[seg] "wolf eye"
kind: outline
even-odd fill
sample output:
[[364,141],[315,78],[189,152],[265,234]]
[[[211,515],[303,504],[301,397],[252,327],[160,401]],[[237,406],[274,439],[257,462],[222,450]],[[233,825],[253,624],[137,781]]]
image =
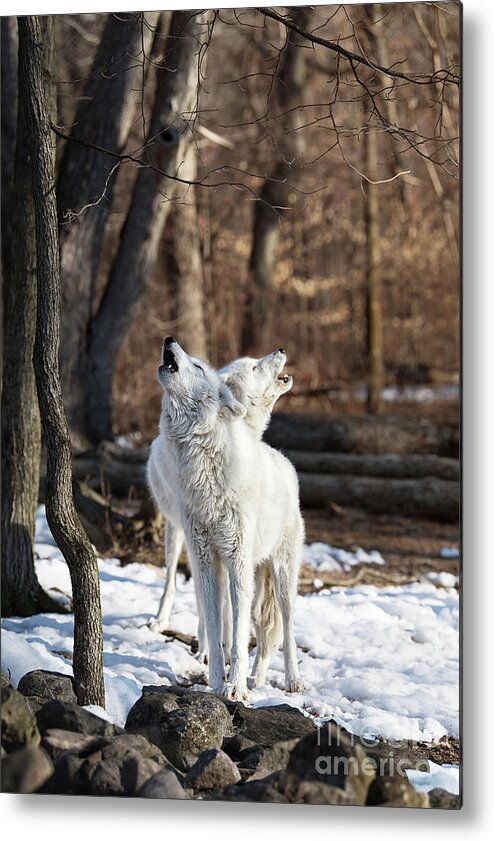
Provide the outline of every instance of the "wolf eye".
[[193,363],[195,367],[199,369],[204,376],[204,371],[201,366],[195,363]]

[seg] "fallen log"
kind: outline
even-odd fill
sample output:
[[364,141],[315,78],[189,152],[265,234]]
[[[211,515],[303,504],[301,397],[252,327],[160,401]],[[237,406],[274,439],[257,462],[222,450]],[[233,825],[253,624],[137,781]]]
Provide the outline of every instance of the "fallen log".
[[132,488],[141,491],[146,487],[146,467],[144,461],[123,461],[118,458],[95,454],[91,455],[84,454],[74,458],[74,471],[76,478],[84,482],[90,487],[104,492],[111,491],[112,495],[121,496],[127,496]]
[[431,477],[415,479],[394,479],[345,475],[332,476],[309,473],[299,473],[300,490],[302,507],[317,508],[334,503],[343,506],[362,508],[376,514],[384,513],[423,518],[447,522],[459,522],[459,483]]
[[300,450],[284,450],[284,454],[288,457],[298,471],[302,472],[334,475],[347,474],[388,478],[420,478],[430,476],[451,481],[459,481],[459,460],[431,455],[400,455],[394,454],[372,455],[359,455],[339,453],[318,453]]
[[[432,476],[449,481],[459,481],[459,467],[458,460],[430,455],[399,455],[395,454],[367,455],[305,451],[288,449],[283,451],[299,472],[335,475],[346,475],[388,478],[421,478]],[[127,496],[131,488],[141,491],[146,487],[146,462],[149,448],[140,448],[134,451],[132,459],[127,458],[128,451],[124,448],[111,448],[106,448],[99,454],[95,451],[83,453],[74,459],[74,470],[77,478],[98,491],[108,491],[117,496]]]
[[390,415],[374,416],[336,417],[275,413],[264,437],[267,443],[284,450],[300,450],[316,452],[331,452],[365,454],[433,454],[446,457],[459,458],[459,430],[457,420],[410,416],[394,416]]

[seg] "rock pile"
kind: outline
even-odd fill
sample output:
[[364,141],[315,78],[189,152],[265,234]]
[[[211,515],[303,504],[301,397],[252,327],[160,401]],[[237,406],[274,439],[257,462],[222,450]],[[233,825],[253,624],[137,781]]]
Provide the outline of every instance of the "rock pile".
[[437,788],[428,795],[416,791],[403,773],[403,767],[411,768],[424,759],[423,752],[409,745],[381,742],[369,747],[332,721],[319,730],[311,719],[287,704],[255,709],[210,694],[177,687],[148,686],[129,712],[124,729],[116,726],[78,706],[71,677],[40,670],[24,675],[16,691],[2,674],[2,788],[4,792],[78,794],[112,796],[321,804],[459,808],[459,798]]

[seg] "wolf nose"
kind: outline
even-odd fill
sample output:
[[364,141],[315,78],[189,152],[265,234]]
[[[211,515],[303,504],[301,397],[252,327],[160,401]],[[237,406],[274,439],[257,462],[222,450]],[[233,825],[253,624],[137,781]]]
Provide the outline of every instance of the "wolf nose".
[[284,353],[286,353],[284,349],[285,348],[279,348],[278,351],[280,353],[286,354]]
[[170,337],[170,336],[165,338],[164,343],[165,346],[168,346],[174,343],[175,341],[174,337]]

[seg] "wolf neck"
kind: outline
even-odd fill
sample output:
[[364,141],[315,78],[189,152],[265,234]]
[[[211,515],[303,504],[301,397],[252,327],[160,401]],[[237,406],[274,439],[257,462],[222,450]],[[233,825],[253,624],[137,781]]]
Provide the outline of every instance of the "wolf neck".
[[203,424],[198,420],[186,425],[173,423],[173,419],[167,418],[167,434],[174,451],[179,481],[182,487],[184,504],[189,504],[196,513],[203,507],[205,499],[214,504],[224,496],[225,479],[231,468],[232,462],[232,445],[226,424],[219,419],[213,424]]

